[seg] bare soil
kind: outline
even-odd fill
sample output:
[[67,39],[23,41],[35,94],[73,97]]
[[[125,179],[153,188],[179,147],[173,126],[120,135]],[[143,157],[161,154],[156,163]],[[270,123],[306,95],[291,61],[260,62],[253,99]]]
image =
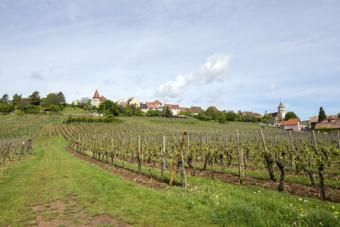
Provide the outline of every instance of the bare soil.
[[77,204],[75,200],[71,199],[67,201],[63,201],[59,200],[45,204],[40,204],[33,206],[33,210],[37,215],[36,219],[30,224],[32,225],[41,227],[60,226],[80,226],[84,227],[93,226],[113,226],[126,227],[131,225],[126,224],[119,221],[119,220],[107,215],[101,215],[93,217],[87,215]]

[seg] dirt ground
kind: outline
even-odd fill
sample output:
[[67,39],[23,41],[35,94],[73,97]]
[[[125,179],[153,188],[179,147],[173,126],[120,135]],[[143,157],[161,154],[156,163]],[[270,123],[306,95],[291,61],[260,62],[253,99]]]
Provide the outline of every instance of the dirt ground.
[[37,215],[36,220],[31,223],[32,225],[41,227],[60,226],[80,226],[84,227],[91,226],[111,226],[126,227],[131,225],[122,223],[118,220],[110,216],[106,215],[101,215],[93,217],[88,216],[82,210],[80,206],[78,206],[76,200],[71,199],[65,202],[60,200],[44,204],[38,204],[33,206],[33,210]]

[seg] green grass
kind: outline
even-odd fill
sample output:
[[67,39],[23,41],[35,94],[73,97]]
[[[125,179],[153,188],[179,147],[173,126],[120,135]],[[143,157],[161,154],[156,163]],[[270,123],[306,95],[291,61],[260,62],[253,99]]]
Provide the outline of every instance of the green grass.
[[86,111],[85,110],[78,107],[72,108],[74,107],[65,107],[62,112],[63,115],[81,114],[85,114],[88,112]]
[[0,178],[0,225],[22,226],[35,221],[36,212],[32,212],[33,204],[42,204],[58,200],[66,201],[72,198],[76,200],[79,206],[90,216],[102,214],[110,215],[133,225],[160,226],[291,226],[340,226],[340,205],[311,199],[303,199],[286,194],[267,190],[231,185],[216,181],[189,177],[188,181],[193,186],[189,189],[174,187],[169,189],[157,190],[126,181],[118,176],[114,176],[93,165],[78,159],[64,150],[66,143],[62,137],[44,137],[37,140],[34,145],[35,154],[4,170]]

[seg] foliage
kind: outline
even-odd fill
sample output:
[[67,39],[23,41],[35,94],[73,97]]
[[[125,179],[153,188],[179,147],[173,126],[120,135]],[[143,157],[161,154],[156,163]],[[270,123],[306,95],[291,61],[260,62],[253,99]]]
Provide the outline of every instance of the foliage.
[[146,116],[151,117],[161,117],[162,116],[162,112],[158,110],[148,110],[146,114]]
[[165,106],[164,109],[164,117],[168,117],[168,118],[173,116],[172,112],[168,106]]
[[62,92],[58,92],[60,93],[49,93],[46,97],[46,99],[44,99],[43,104],[46,107],[48,107],[52,105],[57,105],[61,106],[65,104],[65,98]]
[[34,91],[28,98],[30,100],[30,104],[33,105],[40,105],[40,100],[41,102],[40,98],[40,95],[38,91]]
[[0,101],[0,113],[9,113],[13,111],[14,111],[14,107],[8,103],[4,101]]
[[106,100],[100,104],[98,110],[99,113],[103,113],[105,115],[109,115],[118,116],[119,114],[119,112],[118,105],[110,100]]
[[65,120],[62,122],[66,124],[75,123],[108,123],[121,122],[117,119],[112,115],[107,115],[104,117],[85,116],[75,116],[69,115],[69,117]]
[[285,116],[285,119],[284,120],[286,121],[290,119],[296,119],[299,117],[293,112],[287,112]]
[[327,118],[326,114],[323,108],[324,107],[320,107],[318,118],[318,121],[321,122]]

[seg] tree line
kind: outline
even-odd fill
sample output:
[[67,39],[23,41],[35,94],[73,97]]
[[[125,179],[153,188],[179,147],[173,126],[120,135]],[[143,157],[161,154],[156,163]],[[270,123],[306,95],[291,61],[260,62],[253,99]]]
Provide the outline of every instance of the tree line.
[[62,92],[50,93],[45,97],[41,97],[39,91],[35,91],[27,97],[24,97],[20,94],[14,94],[11,100],[8,94],[4,94],[0,100],[0,113],[10,113],[15,111],[18,114],[37,114],[41,113],[52,112],[57,113],[62,111],[66,104],[66,100],[64,95]]

